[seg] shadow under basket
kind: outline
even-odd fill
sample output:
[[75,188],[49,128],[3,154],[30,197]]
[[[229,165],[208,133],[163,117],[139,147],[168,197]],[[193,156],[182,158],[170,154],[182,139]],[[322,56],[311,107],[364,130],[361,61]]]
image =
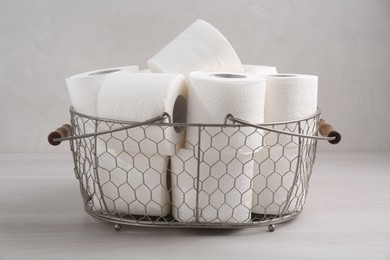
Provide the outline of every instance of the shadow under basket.
[[74,173],[80,184],[80,189],[86,212],[95,218],[114,223],[117,231],[123,225],[195,228],[237,228],[267,226],[271,232],[275,230],[275,224],[291,220],[301,213],[308,193],[310,176],[315,159],[317,140],[326,140],[336,145],[341,139],[341,135],[320,117],[320,111],[309,117],[293,121],[264,124],[251,124],[230,114],[226,116],[224,124],[196,124],[172,123],[171,117],[166,114],[141,122],[129,122],[98,118],[78,113],[71,108],[71,125],[66,124],[49,134],[48,140],[53,145],[57,145],[66,140],[70,141],[70,146],[74,161]]

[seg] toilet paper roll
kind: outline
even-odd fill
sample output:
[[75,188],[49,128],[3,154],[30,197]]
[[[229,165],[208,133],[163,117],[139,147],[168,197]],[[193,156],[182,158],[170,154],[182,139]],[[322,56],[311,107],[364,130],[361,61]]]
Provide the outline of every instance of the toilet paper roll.
[[[259,75],[240,73],[232,73],[192,72],[190,75],[190,82],[188,98],[188,108],[187,119],[188,123],[215,124],[224,124],[226,116],[230,113],[236,117],[247,121],[254,124],[263,123],[264,100],[265,90],[265,79]],[[201,150],[204,151],[211,147],[218,149],[229,146],[242,152],[250,152],[262,146],[262,135],[260,131],[252,127],[203,127],[201,133]],[[198,128],[194,127],[187,128],[186,148],[192,148],[199,143],[199,137]]]
[[108,76],[117,71],[136,72],[138,71],[138,66],[127,66],[121,67],[111,68],[87,72],[72,76],[65,79],[67,86],[72,106],[73,106],[74,110],[80,113],[92,116],[96,116],[97,100],[100,89]]
[[304,161],[304,159],[298,157],[299,152],[298,145],[281,147],[283,146],[276,145],[271,147],[265,147],[255,154],[255,159],[253,183],[253,205],[252,212],[257,214],[276,215],[295,212],[301,210],[302,202],[305,196],[304,192],[303,177],[301,174],[301,169],[296,167],[301,164],[297,161]]
[[107,148],[102,142],[99,142],[97,150],[98,156],[98,178],[95,182],[96,187],[95,189],[96,193],[93,199],[94,210],[106,210],[105,205],[110,213],[157,216],[167,216],[170,212],[170,205],[167,184],[168,157],[156,154],[154,155],[146,155],[139,153],[127,153],[123,152],[119,154],[117,152]]
[[276,67],[272,66],[254,65],[243,64],[243,68],[246,73],[252,73],[260,75],[271,75],[276,74],[278,73]]
[[152,58],[148,62],[149,69],[153,72],[160,72],[179,73],[183,74],[187,77],[190,72],[195,71],[206,71],[215,72],[220,71],[239,72],[243,72],[243,67],[236,53],[228,41],[218,30],[208,23],[202,20],[197,20],[162,49]]
[[209,150],[202,154],[199,163],[196,155],[196,151],[188,149],[180,149],[178,153],[171,158],[172,183],[172,201],[173,205],[172,210],[173,215],[178,221],[185,222],[193,222],[197,220],[200,222],[215,223],[242,223],[250,221],[251,216],[250,211],[252,204],[252,192],[251,185],[253,174],[253,163],[252,154],[233,153],[224,151]]
[[[70,99],[74,110],[77,112],[91,116],[97,116],[96,110],[97,108],[97,99],[99,91],[107,77],[113,73],[119,71],[134,72],[138,72],[138,66],[126,66],[122,67],[110,68],[92,71],[83,73],[66,78],[66,82]],[[95,132],[95,125],[94,121],[79,117],[76,117],[75,119],[78,126],[78,134],[86,134]]]
[[189,149],[180,149],[176,154],[171,157],[171,178],[172,188],[171,186],[172,194],[172,214],[175,219],[181,222],[195,222],[197,214],[196,203],[198,180],[197,174],[198,164],[198,160],[194,151]]
[[[182,75],[174,74],[132,73],[119,72],[110,76],[105,82],[98,96],[97,113],[99,117],[120,120],[136,122],[142,122],[149,119],[160,116],[165,112],[171,116],[172,123],[186,123],[186,102],[187,92],[186,81]],[[153,154],[172,155],[184,144],[184,132],[182,128],[174,127],[145,125],[142,126],[110,134],[102,135],[103,141],[106,141],[109,148],[119,151],[124,150],[128,152],[140,152],[146,154]],[[113,124],[101,123],[99,126],[99,131],[118,128],[125,124]]]
[[[286,121],[297,120],[314,115],[317,110],[317,99],[318,77],[310,75],[290,74],[279,74],[266,76],[266,89],[265,100],[264,119],[265,123],[282,122]],[[275,133],[270,133],[265,136],[265,144],[271,146],[277,144],[284,145],[292,141],[298,143],[297,139],[287,135],[279,135]],[[316,128],[312,125],[308,124],[304,126],[304,129],[299,129],[298,125],[296,123],[288,125],[287,129],[285,124],[273,128],[280,130],[284,130],[288,132],[311,134],[314,134],[308,130]]]

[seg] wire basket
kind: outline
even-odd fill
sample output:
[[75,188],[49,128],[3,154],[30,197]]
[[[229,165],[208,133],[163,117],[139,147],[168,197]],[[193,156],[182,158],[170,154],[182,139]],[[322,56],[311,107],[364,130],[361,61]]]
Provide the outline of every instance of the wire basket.
[[[71,108],[71,125],[65,125],[50,134],[48,139],[51,144],[56,145],[65,140],[69,140],[75,166],[74,173],[80,184],[80,189],[86,212],[96,218],[115,223],[115,229],[119,230],[122,224],[142,226],[214,228],[234,228],[262,226],[267,225],[270,231],[275,231],[275,224],[293,219],[302,211],[308,191],[310,177],[315,159],[317,140],[327,140],[332,143],[338,143],[341,137],[332,127],[320,118],[320,111],[310,117],[294,121],[255,125],[227,114],[225,124],[194,124],[172,123],[169,115],[165,113],[158,117],[142,122],[127,122],[93,117],[76,112]],[[173,129],[183,135],[179,142],[170,139],[169,133]],[[191,133],[198,137],[195,141],[183,143],[185,133]],[[175,148],[172,154],[166,155],[162,152],[167,145]],[[319,132],[326,137],[319,137]]]

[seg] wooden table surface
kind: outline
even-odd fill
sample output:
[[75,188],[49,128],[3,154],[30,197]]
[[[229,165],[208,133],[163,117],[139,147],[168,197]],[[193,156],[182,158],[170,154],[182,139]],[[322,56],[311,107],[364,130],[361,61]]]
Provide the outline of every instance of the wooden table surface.
[[301,215],[291,222],[279,225],[274,233],[269,233],[265,227],[236,230],[167,229],[134,227],[124,228],[119,232],[115,232],[112,225],[96,220],[85,213],[83,209],[77,181],[74,177],[72,161],[70,153],[49,154],[0,154],[0,259],[199,259],[359,259],[390,259],[390,153],[318,153],[311,180],[307,203]]

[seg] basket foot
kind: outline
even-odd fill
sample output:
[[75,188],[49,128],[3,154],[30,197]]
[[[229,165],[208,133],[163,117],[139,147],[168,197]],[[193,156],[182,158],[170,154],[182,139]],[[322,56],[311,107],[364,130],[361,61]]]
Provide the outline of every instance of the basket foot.
[[274,232],[276,228],[274,224],[270,224],[269,226],[268,224],[268,229],[270,232]]
[[122,226],[120,225],[122,224],[118,224],[118,223],[114,225],[114,229],[117,231],[120,231]]

